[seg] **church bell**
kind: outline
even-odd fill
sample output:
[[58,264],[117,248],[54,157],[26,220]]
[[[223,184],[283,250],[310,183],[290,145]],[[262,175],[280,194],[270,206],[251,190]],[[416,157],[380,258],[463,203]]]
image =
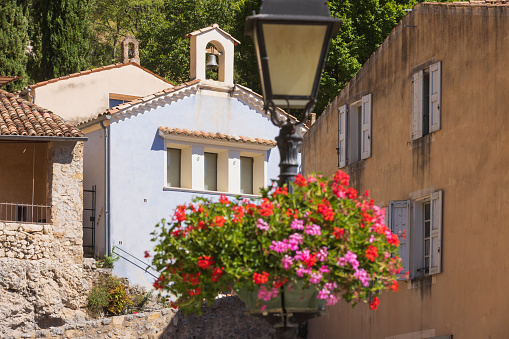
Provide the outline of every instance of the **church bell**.
[[217,69],[218,67],[217,59],[216,55],[212,54],[209,54],[208,56],[206,65],[207,69]]
[[210,54],[208,54],[208,56],[206,66],[207,69],[211,69],[213,70],[218,68],[217,57],[214,52],[215,52],[215,49],[212,45],[210,49]]

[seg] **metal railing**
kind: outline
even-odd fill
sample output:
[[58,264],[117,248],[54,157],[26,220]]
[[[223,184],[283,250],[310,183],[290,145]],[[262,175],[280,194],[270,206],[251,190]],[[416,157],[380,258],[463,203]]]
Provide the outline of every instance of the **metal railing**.
[[[115,246],[112,251],[112,253],[116,255],[131,264],[140,269],[146,273],[157,279],[159,275],[154,275],[154,274],[148,271],[148,269],[150,269],[156,273],[159,274],[159,273],[155,268],[148,264],[144,261],[138,258],[119,247]],[[133,261],[118,253],[116,250],[120,250],[120,251],[134,259],[139,262],[139,264],[134,262]]]
[[0,202],[0,221],[12,222],[33,223],[51,223],[51,206],[39,205],[26,204],[14,203],[6,203]]

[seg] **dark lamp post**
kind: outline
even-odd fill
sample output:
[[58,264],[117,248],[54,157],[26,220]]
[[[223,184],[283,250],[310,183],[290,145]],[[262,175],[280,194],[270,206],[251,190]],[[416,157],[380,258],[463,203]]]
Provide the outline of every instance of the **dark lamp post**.
[[[322,71],[327,57],[330,40],[337,34],[342,22],[338,19],[331,18],[327,2],[323,0],[264,0],[259,14],[251,16],[246,19],[246,35],[251,36],[254,41],[266,112],[270,114],[272,122],[281,128],[280,136],[276,138],[281,156],[281,171],[279,185],[287,184],[292,181],[298,172],[297,153],[303,138],[295,133],[295,126],[305,122],[315,103]],[[276,111],[277,106],[288,109],[293,108],[304,110],[301,122],[296,123],[288,119],[281,119]]]
[[[327,57],[330,40],[338,33],[342,20],[331,18],[326,0],[264,0],[259,13],[246,18],[246,35],[251,36],[255,46],[264,100],[264,110],[271,115],[272,122],[281,128],[279,135],[276,139],[281,157],[279,186],[288,185],[298,173],[298,151],[302,142],[302,136],[296,133],[296,127],[306,121],[309,114],[315,104],[322,71]],[[267,314],[264,318],[275,325],[277,338],[294,338],[297,333],[297,324],[322,314],[320,309],[305,309],[297,312],[285,309],[285,290],[281,288],[282,312]],[[292,108],[304,110],[301,122],[294,121],[288,117],[280,118],[276,106],[288,109]]]

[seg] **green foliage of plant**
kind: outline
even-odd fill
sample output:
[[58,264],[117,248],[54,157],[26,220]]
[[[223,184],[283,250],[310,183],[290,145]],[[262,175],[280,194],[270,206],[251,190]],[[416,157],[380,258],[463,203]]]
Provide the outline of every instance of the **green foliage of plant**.
[[31,13],[33,29],[31,37],[33,44],[33,54],[29,63],[32,80],[40,81],[58,77],[87,69],[90,65],[89,60],[89,42],[91,38],[89,15],[89,0],[31,0]]
[[113,247],[113,251],[112,251],[111,255],[103,255],[105,256],[101,259],[98,259],[97,261],[97,265],[100,269],[101,268],[113,269],[114,267],[115,262],[117,262],[120,258],[120,256],[114,253],[115,247]]
[[94,285],[88,297],[87,309],[90,315],[95,318],[105,313],[108,313],[116,315],[123,313],[132,302],[126,291],[126,287],[120,280],[120,279],[114,276],[102,276],[96,285]]
[[94,318],[99,317],[104,311],[104,310],[108,305],[109,296],[107,288],[101,284],[93,286],[93,287],[88,296],[88,300],[87,309],[89,314]]
[[132,305],[132,302],[127,293],[124,284],[120,283],[115,286],[113,286],[108,290],[109,296],[107,310],[111,313],[117,315],[121,313],[127,309],[127,307]]
[[152,263],[161,274],[154,284],[155,289],[163,289],[179,298],[176,304],[184,312],[200,313],[204,299],[210,306],[218,294],[232,287],[237,290],[246,289],[253,291],[259,287],[258,297],[260,304],[275,297],[286,283],[304,280],[305,286],[315,286],[319,291],[319,299],[325,299],[328,304],[334,304],[340,297],[353,304],[371,301],[371,308],[376,309],[378,300],[376,295],[380,290],[388,288],[397,289],[396,274],[401,270],[400,260],[397,256],[398,236],[389,231],[384,223],[384,210],[377,207],[365,196],[358,198],[355,190],[348,186],[348,176],[340,171],[330,181],[320,175],[307,177],[297,176],[292,194],[285,188],[272,187],[262,190],[262,197],[249,200],[239,197],[232,201],[222,195],[218,202],[196,197],[193,204],[178,206],[170,223],[163,221],[157,225],[153,240],[156,244]]
[[144,294],[136,294],[132,299],[134,309],[135,308],[139,310],[142,310],[151,297],[153,293],[152,289],[151,291],[148,292]]
[[0,53],[0,75],[18,76],[26,78],[18,80],[6,85],[5,89],[9,91],[15,91],[24,87],[28,82],[26,70],[27,58],[25,52],[28,42],[28,19],[25,6],[20,5],[16,0],[5,0],[0,7],[0,49],[3,53]]

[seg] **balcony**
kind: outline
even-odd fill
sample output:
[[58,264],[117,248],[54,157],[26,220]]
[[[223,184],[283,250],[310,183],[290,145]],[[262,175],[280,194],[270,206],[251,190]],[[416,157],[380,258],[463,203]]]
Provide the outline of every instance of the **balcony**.
[[10,222],[33,223],[44,224],[51,223],[51,206],[26,204],[9,203],[0,202],[0,221],[6,222]]

